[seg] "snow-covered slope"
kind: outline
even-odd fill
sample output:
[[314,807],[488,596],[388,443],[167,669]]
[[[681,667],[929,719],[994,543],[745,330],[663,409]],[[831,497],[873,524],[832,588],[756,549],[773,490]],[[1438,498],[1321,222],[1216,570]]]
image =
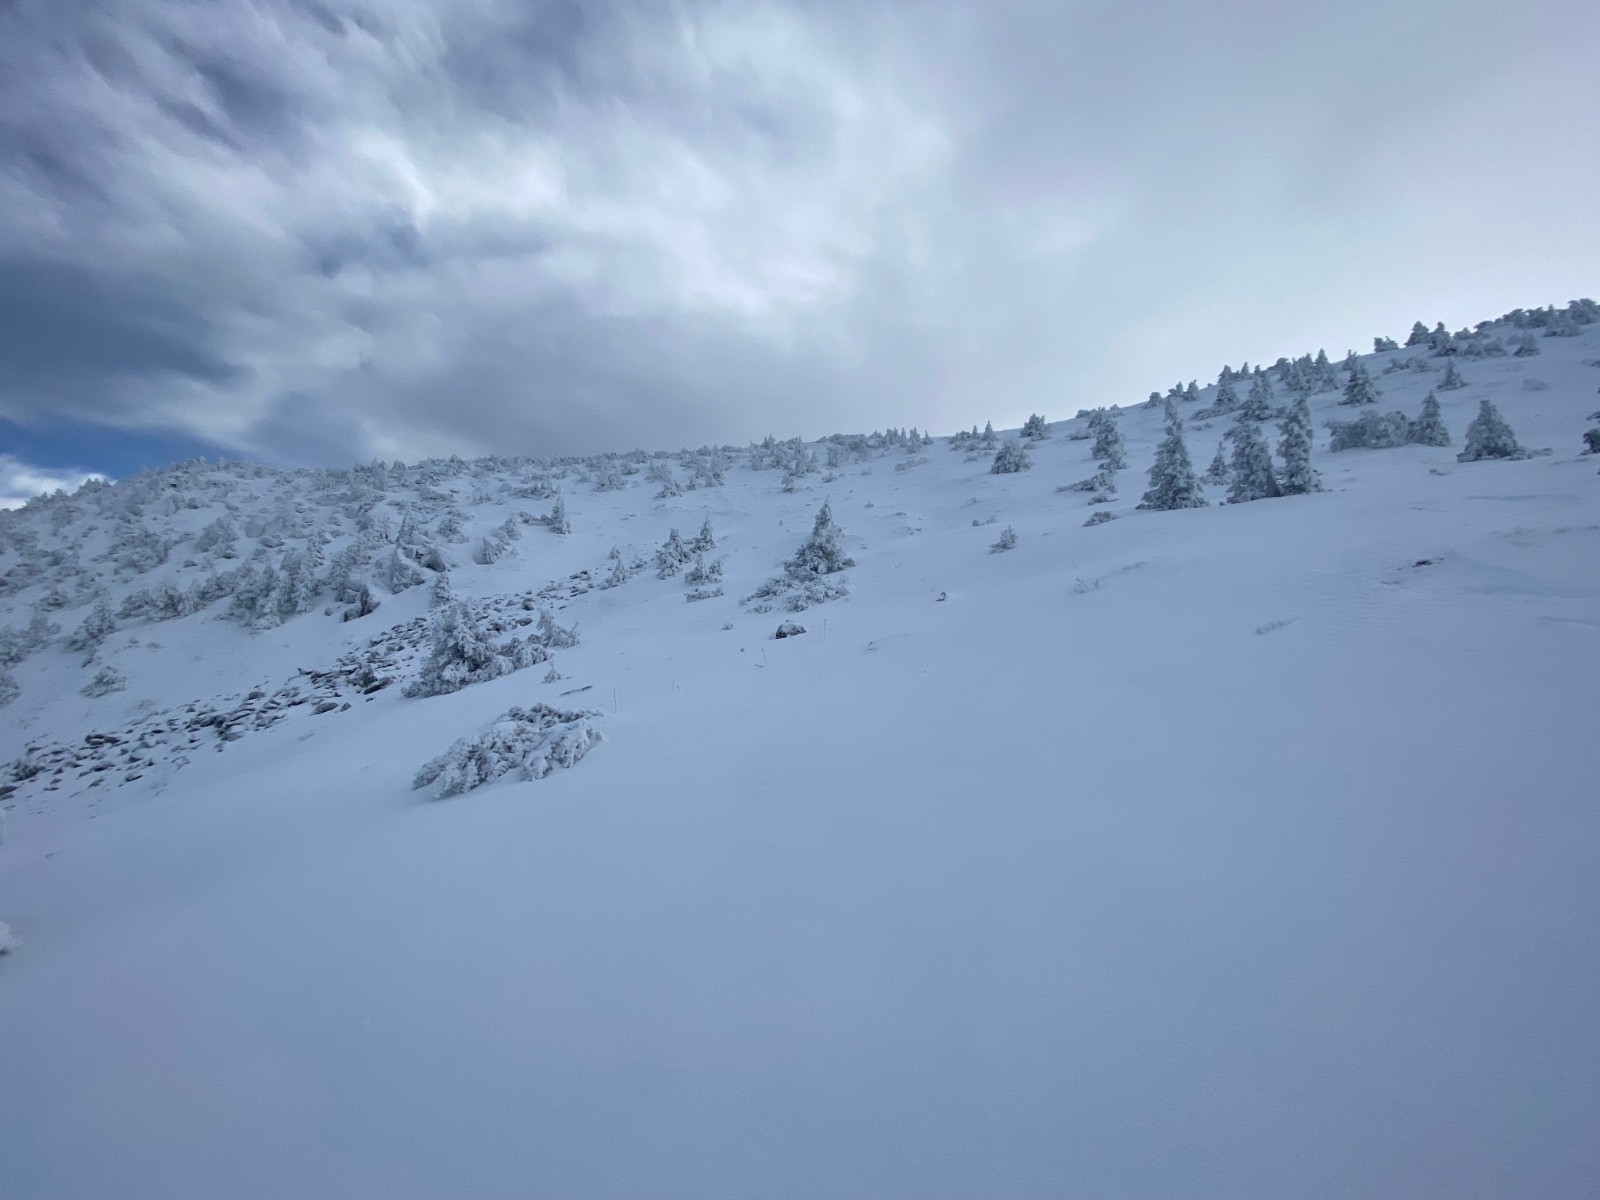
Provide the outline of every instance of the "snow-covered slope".
[[[1599,403],[1600,328],[1582,305],[1486,325],[1504,356],[1432,355],[1426,343],[1363,357],[1379,403],[1413,416],[1453,362],[1466,386],[1435,391],[1454,444],[1329,452],[1325,421],[1351,419],[1337,389],[1310,395],[1324,492],[1179,511],[1136,510],[1164,423],[1158,402],[1118,411],[1129,463],[1108,503],[1064,487],[1096,473],[1082,418],[1052,421],[1025,471],[995,475],[981,436],[923,444],[907,435],[566,462],[512,459],[294,473],[197,463],[0,513],[0,600],[16,697],[0,713],[8,839],[0,849],[0,913],[18,944],[0,960],[0,1195],[22,1197],[1139,1196],[1585,1196],[1600,1193],[1600,817],[1592,751],[1600,688],[1600,480],[1581,440]],[[439,800],[411,786],[418,767],[518,706],[580,711],[602,741],[569,767]],[[744,604],[806,540],[825,498],[844,536],[849,595],[791,613],[784,593]],[[408,697],[445,613],[522,650],[461,691]],[[709,521],[726,594],[688,603],[683,573],[659,579],[653,557],[674,527],[686,542]],[[1534,457],[1458,463],[1465,428],[1488,398]],[[1176,404],[1198,470],[1234,422],[1209,387]],[[103,600],[115,629],[64,648]],[[1290,400],[1288,367],[1270,373],[1278,405]]]

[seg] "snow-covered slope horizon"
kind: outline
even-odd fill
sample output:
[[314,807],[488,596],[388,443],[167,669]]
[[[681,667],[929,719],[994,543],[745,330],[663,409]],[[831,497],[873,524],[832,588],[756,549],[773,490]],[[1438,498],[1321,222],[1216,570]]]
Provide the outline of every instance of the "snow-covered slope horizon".
[[[1582,434],[1600,419],[1600,310],[1581,301],[1328,364],[1313,357],[1034,429],[933,439],[912,432],[573,460],[506,458],[304,472],[196,462],[0,512],[0,790],[8,819],[0,861],[0,1113],[0,1192],[20,1197],[1037,1196],[1586,1196],[1600,1191],[1599,871],[1592,747],[1600,684],[1600,479]],[[1205,484],[1206,507],[1139,509],[1173,411],[1197,472],[1257,430],[1275,451],[1304,398],[1322,490],[1224,505],[1240,476]],[[1509,423],[1525,455],[1458,461],[1486,401]],[[1396,444],[1332,451],[1328,424],[1394,411],[1337,437]],[[1414,440],[1430,392],[1452,444]],[[414,788],[419,768],[443,755],[445,775]]]

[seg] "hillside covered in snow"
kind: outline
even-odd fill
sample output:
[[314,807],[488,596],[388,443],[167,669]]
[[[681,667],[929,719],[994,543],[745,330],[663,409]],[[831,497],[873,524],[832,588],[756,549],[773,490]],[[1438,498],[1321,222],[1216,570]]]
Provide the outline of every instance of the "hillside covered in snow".
[[1593,751],[1600,690],[1600,431],[1600,305],[1579,300],[1454,331],[1420,325],[1360,356],[1313,352],[1174,386],[1128,405],[1074,394],[1018,431],[891,432],[576,459],[509,457],[297,471],[197,461],[0,511],[0,978],[0,1195],[44,1197],[1187,1196],[1576,1197],[1600,1193],[1600,812]]

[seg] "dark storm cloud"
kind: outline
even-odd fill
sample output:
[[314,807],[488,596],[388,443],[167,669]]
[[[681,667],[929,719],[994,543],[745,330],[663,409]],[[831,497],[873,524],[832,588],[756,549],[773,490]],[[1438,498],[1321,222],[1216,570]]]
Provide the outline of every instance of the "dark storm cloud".
[[1365,0],[1332,11],[1240,0],[1222,6],[898,3],[607,4],[572,0],[125,0],[97,3],[15,0],[0,9],[0,419],[155,430],[289,463],[516,450],[561,453],[911,424],[940,428],[1136,399],[1179,378],[1328,343],[1333,354],[1421,317],[1456,323],[1586,290],[1579,266],[1600,251],[1587,200],[1600,188],[1594,123],[1546,119],[1584,89],[1598,17],[1589,5],[1426,2],[1397,10]]
[[227,384],[238,371],[205,351],[209,330],[198,314],[188,310],[156,280],[133,280],[59,261],[17,258],[0,260],[0,393],[43,391],[58,386],[106,386],[125,375],[179,374],[213,384]]

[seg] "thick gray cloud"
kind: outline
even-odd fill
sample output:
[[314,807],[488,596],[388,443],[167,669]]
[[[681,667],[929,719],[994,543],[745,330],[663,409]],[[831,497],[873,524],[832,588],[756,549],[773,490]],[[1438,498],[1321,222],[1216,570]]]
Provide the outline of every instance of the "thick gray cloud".
[[1590,291],[1599,254],[1600,133],[1591,119],[1600,16],[1588,3],[1351,3],[1332,9],[1238,0],[1230,4],[698,3],[611,5],[573,0],[107,0],[100,4],[18,0],[0,6],[0,420],[167,431],[292,464],[508,450],[559,453],[914,424],[935,429],[1136,399],[1179,378],[1324,345],[1335,355],[1421,318],[1453,325]]

